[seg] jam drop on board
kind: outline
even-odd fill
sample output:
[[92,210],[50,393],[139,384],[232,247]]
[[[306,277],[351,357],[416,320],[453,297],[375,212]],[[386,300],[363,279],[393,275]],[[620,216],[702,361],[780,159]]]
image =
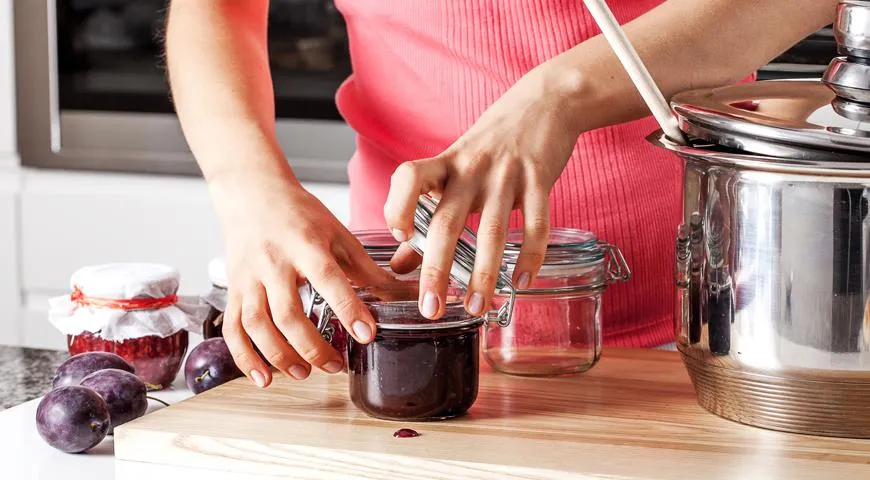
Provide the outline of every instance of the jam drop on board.
[[393,436],[397,438],[408,438],[417,437],[421,434],[412,429],[402,428],[394,432]]

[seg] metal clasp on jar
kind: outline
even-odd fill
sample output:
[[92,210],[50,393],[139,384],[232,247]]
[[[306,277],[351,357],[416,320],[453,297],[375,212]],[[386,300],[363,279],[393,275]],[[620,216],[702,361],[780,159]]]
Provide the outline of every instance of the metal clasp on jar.
[[312,314],[317,306],[321,306],[317,319],[316,328],[326,342],[331,342],[335,331],[334,326],[330,324],[330,320],[333,314],[333,312],[325,300],[313,287],[310,283],[306,283],[308,300],[305,309],[305,315],[310,319]]
[[605,255],[605,271],[608,275],[607,283],[614,283],[618,281],[626,282],[631,279],[632,273],[620,249],[614,245],[604,242],[598,242],[599,247]]

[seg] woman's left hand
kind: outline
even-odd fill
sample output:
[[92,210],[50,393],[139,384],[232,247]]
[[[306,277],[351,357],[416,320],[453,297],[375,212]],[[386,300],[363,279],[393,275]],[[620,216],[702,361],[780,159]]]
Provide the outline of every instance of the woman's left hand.
[[[502,261],[511,210],[518,208],[523,212],[523,245],[513,276],[514,285],[520,289],[527,288],[535,278],[545,255],[549,233],[549,192],[563,170],[580,134],[580,112],[573,100],[576,90],[569,79],[549,74],[542,66],[528,73],[485,111],[471,128],[439,156],[403,163],[394,172],[384,212],[386,221],[397,240],[405,242],[412,235],[414,213],[419,195],[429,194],[441,200],[429,228],[425,255],[422,261],[419,302],[420,311],[426,318],[437,319],[443,315],[449,275],[456,244],[470,213],[481,212],[476,259],[465,303],[466,311],[477,316],[488,310]],[[392,261],[393,270],[402,273],[412,269],[421,261],[407,245],[403,245]]]

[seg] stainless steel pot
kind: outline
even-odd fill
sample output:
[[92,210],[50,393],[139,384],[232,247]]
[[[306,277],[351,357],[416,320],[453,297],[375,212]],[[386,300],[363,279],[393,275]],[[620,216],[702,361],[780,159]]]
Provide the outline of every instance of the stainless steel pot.
[[[671,101],[683,131],[692,139],[692,146],[677,146],[657,132],[648,140],[675,152],[684,160],[683,217],[676,237],[677,343],[701,404],[706,409],[725,418],[765,428],[820,435],[870,438],[870,219],[867,214],[870,177],[870,105],[864,104],[870,91],[870,75],[843,74],[855,64],[864,69],[867,63],[856,58],[869,53],[852,42],[840,50],[848,56],[833,61],[823,81],[773,81],[680,94]],[[842,47],[856,31],[870,32],[870,24],[857,28],[856,21],[870,21],[869,2],[842,1],[836,31]]]

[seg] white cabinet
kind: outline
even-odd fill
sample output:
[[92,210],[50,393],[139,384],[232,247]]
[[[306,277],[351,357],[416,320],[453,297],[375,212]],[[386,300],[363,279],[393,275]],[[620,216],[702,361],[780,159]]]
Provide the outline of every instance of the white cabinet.
[[[21,343],[30,346],[64,348],[63,338],[46,322],[47,298],[68,292],[69,275],[76,269],[87,264],[123,261],[161,262],[179,268],[182,278],[181,294],[200,295],[209,285],[206,267],[209,260],[223,252],[222,232],[211,206],[204,181],[198,178],[151,175],[133,175],[98,173],[79,173],[23,169],[21,176],[21,190],[19,196],[20,281],[23,301],[22,327],[18,329]],[[335,184],[307,184],[308,188],[342,221],[346,223],[349,213],[347,185]]]

